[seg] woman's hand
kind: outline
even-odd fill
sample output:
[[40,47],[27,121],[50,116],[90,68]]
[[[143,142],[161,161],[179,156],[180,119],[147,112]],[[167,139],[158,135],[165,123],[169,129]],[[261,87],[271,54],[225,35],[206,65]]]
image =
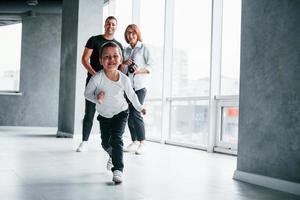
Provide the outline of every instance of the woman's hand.
[[133,62],[133,60],[132,59],[128,59],[124,61],[123,64],[127,66],[131,65]]
[[137,66],[135,66],[135,69],[134,74],[149,74],[149,73],[148,69],[139,67]]

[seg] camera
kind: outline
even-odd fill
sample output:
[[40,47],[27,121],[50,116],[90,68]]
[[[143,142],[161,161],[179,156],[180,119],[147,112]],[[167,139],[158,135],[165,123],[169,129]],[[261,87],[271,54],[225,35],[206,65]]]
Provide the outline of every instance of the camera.
[[128,67],[128,72],[130,73],[134,73],[135,69],[135,64],[133,61],[132,64],[131,63]]

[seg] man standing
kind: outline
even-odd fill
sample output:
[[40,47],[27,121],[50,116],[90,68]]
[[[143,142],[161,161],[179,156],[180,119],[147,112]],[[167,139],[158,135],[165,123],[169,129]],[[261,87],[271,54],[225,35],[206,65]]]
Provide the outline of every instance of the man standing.
[[[88,73],[87,74],[86,85],[87,85],[91,77],[103,68],[99,61],[99,51],[102,45],[107,42],[114,42],[119,45],[122,50],[123,50],[122,44],[114,39],[114,34],[116,30],[117,24],[117,20],[114,16],[110,16],[106,18],[104,26],[104,34],[90,37],[86,44],[82,57],[82,62],[83,66],[87,69]],[[85,99],[85,113],[83,121],[82,137],[82,141],[76,151],[78,152],[82,152],[87,150],[87,143],[92,127],[94,118],[95,110],[95,104]]]

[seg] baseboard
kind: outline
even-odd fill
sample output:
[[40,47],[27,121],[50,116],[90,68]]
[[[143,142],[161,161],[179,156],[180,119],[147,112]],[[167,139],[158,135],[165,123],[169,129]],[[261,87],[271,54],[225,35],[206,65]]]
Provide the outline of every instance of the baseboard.
[[272,189],[281,191],[286,192],[297,195],[300,195],[300,184],[298,183],[287,181],[270,177],[254,174],[236,170],[234,173],[233,178],[233,179],[257,185]]
[[61,131],[57,131],[56,137],[59,138],[73,138],[74,134],[66,132]]
[[58,127],[38,127],[20,126],[0,126],[0,131],[5,132],[10,132],[8,131],[15,132],[25,132],[36,133],[38,134],[42,132],[43,133],[51,133],[55,134],[56,132],[56,137],[67,138],[73,138],[73,135],[74,134],[56,130],[58,129],[56,128]]
[[214,152],[226,154],[237,156],[237,150],[233,149],[224,148],[220,147],[214,147],[213,150],[214,148]]
[[48,132],[46,133],[51,132],[55,133],[57,131],[57,127],[40,127],[24,126],[0,126],[0,131],[14,131],[18,132],[20,131],[25,132],[23,131],[28,132],[34,132],[32,133],[39,132],[44,132],[42,133],[46,132]]
[[177,146],[189,148],[194,149],[207,151],[207,148],[203,146],[196,145],[183,143],[179,142],[169,141],[171,140],[167,140],[166,139],[165,144]]

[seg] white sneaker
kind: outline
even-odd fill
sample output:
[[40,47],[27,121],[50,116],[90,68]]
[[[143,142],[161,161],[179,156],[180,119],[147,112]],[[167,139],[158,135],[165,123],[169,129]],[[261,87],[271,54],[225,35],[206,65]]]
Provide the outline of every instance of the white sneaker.
[[79,152],[84,152],[88,150],[87,145],[87,141],[82,141],[84,142],[81,142],[76,151]]
[[135,152],[137,149],[139,145],[137,145],[139,144],[134,142],[130,144],[125,148],[122,150],[125,152]]
[[116,171],[113,171],[113,177],[112,181],[116,183],[117,184],[122,182],[122,172],[118,170],[114,170]]
[[109,159],[108,159],[106,167],[108,171],[112,171],[111,170],[113,166],[112,159],[110,156]]
[[141,143],[140,144],[135,152],[135,154],[140,155],[145,153],[145,144]]

